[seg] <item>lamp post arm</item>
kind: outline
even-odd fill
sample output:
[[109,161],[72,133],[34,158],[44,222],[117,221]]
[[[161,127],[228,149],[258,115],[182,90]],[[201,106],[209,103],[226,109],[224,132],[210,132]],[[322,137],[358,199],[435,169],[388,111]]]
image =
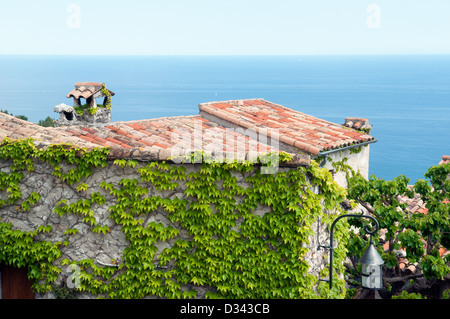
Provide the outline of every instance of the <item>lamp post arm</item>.
[[376,233],[379,229],[379,224],[377,220],[377,219],[372,216],[368,215],[364,215],[363,211],[361,214],[346,214],[338,216],[333,222],[331,227],[330,234],[330,245],[329,247],[319,246],[319,248],[329,248],[330,250],[330,255],[329,276],[329,286],[330,290],[332,288],[332,284],[333,254],[334,250],[333,245],[333,238],[334,228],[337,222],[341,219],[345,217],[346,218],[350,217],[351,218],[366,218],[370,219],[374,221],[376,226],[374,230],[369,230],[369,229],[366,224],[365,228],[364,229],[371,237],[371,243],[372,241],[372,235]]

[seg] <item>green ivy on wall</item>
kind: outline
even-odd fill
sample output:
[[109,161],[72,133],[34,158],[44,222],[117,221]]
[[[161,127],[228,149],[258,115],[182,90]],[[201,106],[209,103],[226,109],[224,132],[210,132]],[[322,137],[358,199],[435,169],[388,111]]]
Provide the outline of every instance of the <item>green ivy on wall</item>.
[[[37,241],[35,235],[41,232],[52,232],[51,226],[41,226],[33,232],[14,231],[12,224],[0,221],[0,261],[16,266],[28,265],[30,278],[36,280],[35,289],[39,292],[51,291],[53,283],[62,271],[62,266],[75,265],[80,270],[78,290],[109,298],[142,298],[149,295],[168,298],[196,298],[195,286],[212,287],[211,292],[206,293],[206,298],[341,298],[345,296],[344,279],[335,279],[333,291],[329,291],[327,284],[308,272],[309,266],[305,258],[309,251],[307,247],[310,238],[315,235],[314,224],[319,221],[330,226],[336,215],[328,212],[336,210],[346,195],[346,191],[334,182],[330,173],[313,161],[309,167],[299,167],[268,174],[261,173],[261,168],[272,165],[274,157],[260,158],[257,163],[219,162],[212,161],[203,154],[192,154],[191,162],[202,156],[202,163],[189,173],[185,165],[173,164],[163,161],[140,164],[136,161],[116,160],[113,165],[132,167],[137,172],[139,179],[124,178],[116,185],[104,182],[99,185],[88,185],[82,181],[93,173],[93,169],[108,166],[108,149],[102,148],[88,150],[65,144],[50,146],[44,149],[36,148],[31,139],[13,141],[5,138],[0,145],[0,159],[11,162],[10,173],[0,172],[0,190],[5,194],[0,205],[5,206],[19,203],[22,211],[28,211],[41,200],[40,195],[34,191],[27,199],[21,199],[20,182],[24,174],[33,172],[35,160],[49,163],[53,168],[53,175],[69,185],[77,184],[77,192],[83,192],[92,187],[101,187],[104,195],[97,192],[71,203],[63,199],[54,207],[54,213],[63,219],[66,214],[78,214],[94,233],[105,235],[111,231],[110,227],[98,225],[95,219],[95,208],[106,204],[105,196],[113,196],[109,210],[109,217],[123,232],[129,244],[120,261],[114,261],[117,267],[99,266],[91,259],[75,261],[60,259],[65,246],[70,246],[71,237],[78,232],[75,228],[65,230],[66,239],[62,242]],[[145,221],[157,211],[164,211],[174,226]],[[151,196],[151,188],[161,191],[183,191],[182,199]],[[335,272],[343,274],[343,261],[347,252],[340,248],[335,250]],[[349,236],[343,222],[335,230],[335,238],[345,242]],[[271,209],[261,217],[253,213],[259,204]],[[159,252],[156,243],[170,241],[174,245]],[[179,227],[189,233],[189,240],[181,237]],[[278,161],[285,162],[291,158],[282,152]],[[320,274],[321,279],[328,275],[326,267]],[[246,180],[239,181],[236,176],[243,176]],[[73,168],[63,170],[67,163]]]

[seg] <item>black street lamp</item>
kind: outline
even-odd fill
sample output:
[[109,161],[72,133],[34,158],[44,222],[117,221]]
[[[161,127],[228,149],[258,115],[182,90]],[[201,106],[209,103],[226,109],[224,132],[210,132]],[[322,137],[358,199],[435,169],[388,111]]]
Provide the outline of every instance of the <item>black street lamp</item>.
[[382,289],[383,285],[382,276],[383,276],[382,269],[384,262],[374,246],[372,237],[379,229],[379,223],[373,216],[360,214],[345,214],[336,218],[332,223],[330,235],[330,247],[319,245],[318,249],[323,248],[330,249],[329,283],[329,288],[332,289],[333,250],[334,252],[333,243],[333,233],[336,222],[344,217],[367,218],[373,220],[376,225],[375,229],[371,231],[365,226],[364,230],[370,235],[370,243],[368,248],[359,261],[362,267],[362,287],[373,290],[377,290]]

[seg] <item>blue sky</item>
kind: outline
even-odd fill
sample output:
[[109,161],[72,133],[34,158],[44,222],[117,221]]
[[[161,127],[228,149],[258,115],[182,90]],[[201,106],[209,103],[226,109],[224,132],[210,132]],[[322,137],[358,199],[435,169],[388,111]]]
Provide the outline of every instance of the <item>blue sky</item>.
[[221,55],[334,54],[450,54],[450,1],[444,0],[276,0],[129,0],[125,1],[81,0],[16,0],[0,2],[0,54],[140,54],[174,55],[207,54]]

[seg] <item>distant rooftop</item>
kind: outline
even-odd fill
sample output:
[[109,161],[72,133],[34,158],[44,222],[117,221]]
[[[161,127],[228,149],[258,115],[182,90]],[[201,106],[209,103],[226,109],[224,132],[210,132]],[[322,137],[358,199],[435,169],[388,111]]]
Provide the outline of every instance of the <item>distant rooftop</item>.
[[[407,205],[407,211],[413,213],[417,212],[426,214],[429,211],[426,207],[426,203],[421,199],[421,195],[416,193],[414,197],[413,198],[409,198],[405,195],[403,195],[399,196],[399,202],[402,204],[406,203]],[[447,164],[450,163],[450,156],[444,155],[441,160],[438,164],[439,165]],[[408,189],[414,190],[414,185],[408,185]]]
[[450,156],[446,155],[444,155],[439,163],[439,165],[441,164],[445,164],[450,163]]

